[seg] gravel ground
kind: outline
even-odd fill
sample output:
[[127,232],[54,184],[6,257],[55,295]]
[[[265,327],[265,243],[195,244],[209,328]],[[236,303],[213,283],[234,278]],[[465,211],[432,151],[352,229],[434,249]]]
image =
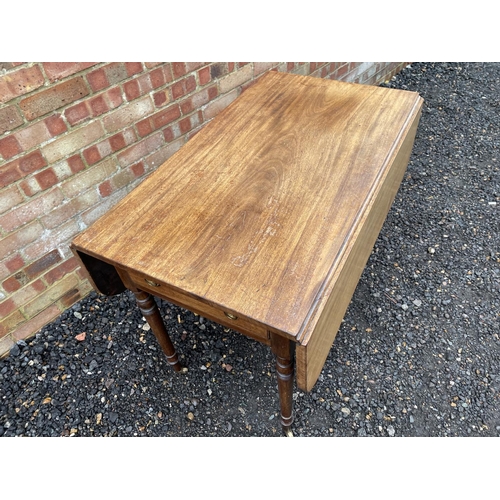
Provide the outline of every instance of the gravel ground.
[[[410,164],[401,187],[362,276],[318,382],[311,393],[294,392],[296,416],[293,433],[297,436],[500,436],[500,226],[499,115],[500,63],[414,63],[384,86],[418,91],[426,100]],[[0,436],[281,436],[273,355],[268,348],[181,309],[161,301],[160,308],[188,373],[180,375],[172,373],[130,294],[107,298],[92,293],[26,342],[20,341],[0,363]]]

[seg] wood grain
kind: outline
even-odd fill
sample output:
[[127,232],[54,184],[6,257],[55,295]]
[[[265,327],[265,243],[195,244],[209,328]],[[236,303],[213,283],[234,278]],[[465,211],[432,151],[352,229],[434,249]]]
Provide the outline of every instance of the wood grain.
[[377,189],[356,226],[355,231],[346,242],[346,246],[339,262],[335,267],[333,275],[324,291],[320,306],[314,309],[311,317],[303,330],[302,337],[296,351],[297,375],[297,386],[303,390],[309,391],[313,388],[320,374],[359,279],[397,192],[408,162],[418,123],[417,118],[412,124],[411,128],[385,175],[377,185]]
[[137,276],[161,283],[165,296],[188,297],[189,306],[204,304],[219,311],[232,311],[257,328],[259,339],[264,331],[279,335],[295,341],[298,345],[298,378],[302,387],[310,388],[320,371],[348,302],[399,184],[411,149],[423,99],[413,92],[340,82],[270,71],[237,99],[107,214],[75,239],[74,250],[87,254]]

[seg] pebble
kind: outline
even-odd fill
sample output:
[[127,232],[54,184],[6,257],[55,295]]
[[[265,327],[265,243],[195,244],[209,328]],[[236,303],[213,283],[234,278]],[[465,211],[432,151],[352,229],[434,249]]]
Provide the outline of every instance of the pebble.
[[10,355],[16,357],[20,355],[20,348],[18,344],[14,344],[14,345],[10,350]]

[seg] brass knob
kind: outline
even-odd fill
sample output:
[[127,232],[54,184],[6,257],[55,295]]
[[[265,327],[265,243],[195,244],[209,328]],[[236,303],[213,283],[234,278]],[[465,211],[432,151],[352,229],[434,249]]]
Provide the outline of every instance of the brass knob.
[[224,312],[225,316],[232,320],[237,320],[238,318],[238,317],[230,313],[226,312]]
[[161,285],[157,283],[150,280],[146,278],[145,279],[146,283],[147,283],[151,286],[155,287],[159,287]]

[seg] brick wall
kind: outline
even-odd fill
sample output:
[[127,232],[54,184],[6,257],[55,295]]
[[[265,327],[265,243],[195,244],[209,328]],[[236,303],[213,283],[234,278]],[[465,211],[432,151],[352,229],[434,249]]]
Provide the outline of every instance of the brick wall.
[[272,68],[281,71],[375,85],[389,79],[408,63],[357,63],[351,62],[315,63],[246,63],[224,62],[206,63],[184,62],[154,63],[127,62],[113,63],[79,63],[0,63],[0,356],[8,352],[16,341],[30,336],[88,293],[91,287],[82,275],[68,245],[75,235],[97,219],[184,144],[191,136],[229,104],[260,75]]

